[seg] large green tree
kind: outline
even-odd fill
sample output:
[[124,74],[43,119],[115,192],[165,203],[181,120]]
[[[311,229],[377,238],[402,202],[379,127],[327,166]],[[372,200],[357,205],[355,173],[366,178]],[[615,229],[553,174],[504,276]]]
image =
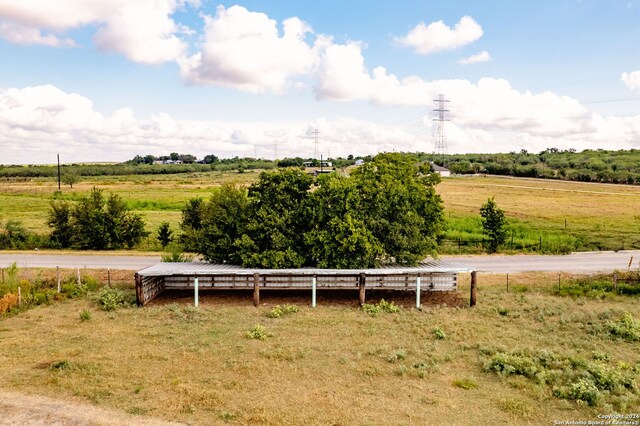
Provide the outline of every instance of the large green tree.
[[144,222],[141,216],[130,212],[125,202],[115,194],[111,194],[108,198],[104,197],[102,190],[94,188],[88,195],[81,197],[76,205],[71,205],[65,201],[52,201],[47,223],[52,229],[51,238],[63,247],[71,247],[81,249],[94,249],[98,250],[117,249],[125,247],[132,248],[138,244],[146,234]]
[[429,254],[435,254],[437,250],[437,237],[443,232],[444,222],[442,200],[435,190],[435,186],[440,182],[439,175],[432,173],[429,164],[420,163],[411,155],[396,153],[386,153],[377,155],[372,161],[361,166],[353,172],[352,177],[355,181],[361,198],[361,207],[368,227],[376,238],[381,242],[387,259],[402,264],[415,264]]
[[297,169],[263,172],[255,183],[246,190],[230,186],[217,189],[210,200],[204,203],[195,199],[188,202],[183,212],[183,239],[187,247],[201,254],[209,261],[236,263],[251,267],[278,268],[293,268],[307,266],[334,268],[372,267],[384,262],[415,264],[429,254],[435,254],[438,237],[443,229],[442,201],[434,189],[440,178],[431,172],[429,165],[421,164],[412,156],[399,154],[381,154],[348,177],[335,174],[322,176],[316,180]]

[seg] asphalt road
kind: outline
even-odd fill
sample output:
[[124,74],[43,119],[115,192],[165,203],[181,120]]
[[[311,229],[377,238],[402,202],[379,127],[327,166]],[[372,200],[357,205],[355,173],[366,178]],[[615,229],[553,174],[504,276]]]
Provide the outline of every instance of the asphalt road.
[[[584,252],[565,255],[516,255],[512,256],[502,255],[480,256],[442,256],[443,261],[460,263],[480,272],[493,272],[497,273],[539,271],[549,271],[583,273],[610,272],[616,270],[626,270],[632,258],[632,268],[640,268],[640,250],[635,251],[603,252]],[[19,267],[68,268],[139,270],[160,262],[160,257],[156,256],[89,255],[63,254],[36,254],[0,253],[0,267],[8,267],[15,261]]]

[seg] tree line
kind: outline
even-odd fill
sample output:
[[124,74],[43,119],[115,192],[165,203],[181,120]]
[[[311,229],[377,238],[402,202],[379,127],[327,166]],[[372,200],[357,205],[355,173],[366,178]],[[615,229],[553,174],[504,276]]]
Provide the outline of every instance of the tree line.
[[438,165],[444,165],[450,169],[452,173],[467,174],[486,174],[555,179],[576,181],[630,184],[640,184],[640,150],[586,150],[579,152],[573,149],[565,150],[550,148],[538,153],[532,153],[525,151],[496,154],[461,154],[432,157]]

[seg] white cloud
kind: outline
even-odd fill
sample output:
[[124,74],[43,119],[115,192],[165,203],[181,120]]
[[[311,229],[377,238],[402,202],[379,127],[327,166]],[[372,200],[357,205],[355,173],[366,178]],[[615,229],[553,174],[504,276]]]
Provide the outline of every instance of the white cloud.
[[12,43],[23,45],[42,45],[52,47],[70,47],[75,46],[75,42],[71,39],[67,38],[63,39],[51,34],[43,35],[39,29],[28,27],[13,23],[0,21],[0,38],[3,38]]
[[[169,152],[191,153],[200,157],[212,153],[224,157],[257,155],[272,159],[276,139],[279,156],[312,156],[314,149],[312,130],[318,128],[320,132],[320,151],[326,157],[353,154],[373,154],[383,151],[431,151],[433,147],[431,114],[425,111],[424,131],[416,132],[397,125],[345,118],[267,122],[222,122],[207,120],[178,120],[165,113],[158,113],[146,118],[136,117],[132,110],[125,107],[108,114],[96,111],[91,100],[79,94],[67,93],[51,85],[0,90],[0,138],[3,142],[3,163],[53,163],[56,153],[61,153],[64,161],[123,161],[139,154],[165,155]],[[474,84],[461,80],[433,82],[437,89],[447,89],[451,100],[451,121],[446,123],[450,152],[505,152],[524,149],[536,152],[550,147],[583,149],[590,148],[620,149],[639,148],[640,130],[640,115],[633,117],[606,117],[588,111],[574,100],[549,93],[535,94],[515,91],[505,80],[483,79]]]
[[[126,0],[103,0],[99,1],[77,0],[34,0],[26,1],[0,0],[0,19],[5,27],[4,32],[0,26],[0,36],[13,43],[46,45],[56,47],[72,45],[74,41],[67,38],[60,38],[59,35],[71,29],[92,25],[99,27],[93,39],[100,51],[122,53],[132,61],[150,64],[156,64],[177,59],[186,53],[187,44],[178,36],[189,32],[185,27],[176,23],[171,16],[177,9],[194,1],[178,0],[142,0],[133,2]],[[53,34],[41,35],[44,29],[50,30]]]
[[451,120],[465,130],[502,131],[524,134],[531,140],[538,138],[547,138],[574,142],[581,141],[580,146],[591,142],[608,143],[613,140],[607,134],[613,127],[612,123],[619,125],[614,141],[621,144],[636,142],[639,136],[639,117],[622,119],[597,115],[574,99],[549,92],[535,93],[514,89],[506,79],[482,78],[476,84],[466,80],[444,80],[428,81],[416,76],[411,76],[401,79],[381,67],[376,67],[371,74],[365,67],[360,45],[355,42],[342,45],[331,45],[327,47],[321,59],[315,90],[317,98],[338,101],[349,101],[362,100],[385,106],[421,106],[430,108],[440,92],[450,100]]
[[463,16],[453,28],[449,27],[442,21],[433,22],[427,25],[422,22],[412,29],[403,37],[398,37],[394,40],[404,46],[413,47],[417,53],[424,55],[440,51],[451,50],[471,43],[479,39],[483,34],[483,29],[471,16]]
[[180,61],[182,77],[192,84],[227,86],[254,93],[270,92],[281,93],[285,91],[294,77],[307,74],[314,64],[315,54],[312,47],[305,42],[305,36],[313,31],[308,24],[295,17],[287,19],[282,23],[283,32],[280,36],[276,21],[262,13],[252,12],[241,6],[233,6],[227,9],[218,5],[216,17],[204,16],[205,24],[205,31],[201,45],[201,51],[189,58]]
[[624,72],[621,77],[621,79],[629,89],[634,90],[640,89],[640,70],[638,71],[634,71],[630,73],[628,73]]
[[473,64],[478,63],[487,62],[491,60],[491,56],[486,50],[470,56],[466,58],[463,58],[458,61],[458,64],[465,65]]

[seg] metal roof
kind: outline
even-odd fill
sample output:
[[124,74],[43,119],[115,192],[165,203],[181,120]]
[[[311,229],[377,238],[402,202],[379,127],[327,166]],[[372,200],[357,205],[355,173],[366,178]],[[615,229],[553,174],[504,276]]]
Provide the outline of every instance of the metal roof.
[[395,265],[390,265],[379,268],[353,269],[327,269],[311,268],[289,269],[267,269],[245,268],[236,265],[216,264],[201,262],[187,262],[183,263],[171,262],[163,262],[138,271],[139,276],[169,276],[176,275],[185,276],[228,275],[252,275],[256,273],[263,275],[302,275],[306,276],[319,275],[388,275],[442,273],[455,273],[472,272],[473,268],[463,264],[454,263],[437,260],[427,260],[414,267],[406,267]]

